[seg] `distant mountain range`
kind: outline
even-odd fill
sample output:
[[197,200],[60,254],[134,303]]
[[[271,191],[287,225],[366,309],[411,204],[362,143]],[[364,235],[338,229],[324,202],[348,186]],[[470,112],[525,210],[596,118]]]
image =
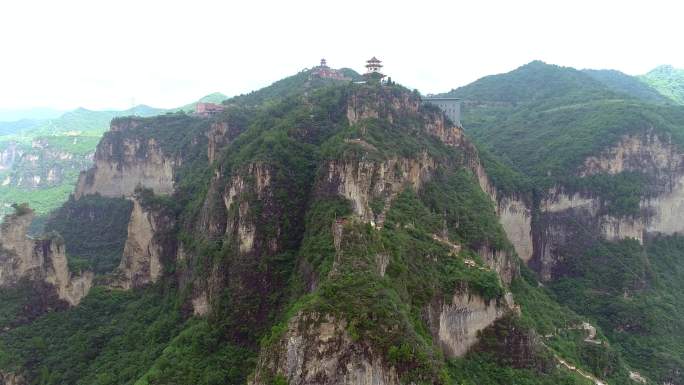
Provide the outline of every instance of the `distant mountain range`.
[[[638,76],[631,76],[616,70],[597,70],[591,69],[577,70],[572,68],[549,65],[541,61],[534,61],[506,74],[486,76],[473,83],[448,92],[444,95],[456,96],[468,100],[487,101],[491,103],[518,103],[555,98],[585,100],[612,97],[622,98],[626,96],[648,102],[668,104],[669,103],[684,104],[684,70],[674,68],[668,65],[660,66],[644,75]],[[504,75],[506,80],[502,85],[500,81]],[[566,69],[559,73],[558,68]]]
[[22,120],[32,120],[51,119],[59,117],[66,111],[47,108],[29,108],[25,109],[0,109],[0,122],[6,122]]

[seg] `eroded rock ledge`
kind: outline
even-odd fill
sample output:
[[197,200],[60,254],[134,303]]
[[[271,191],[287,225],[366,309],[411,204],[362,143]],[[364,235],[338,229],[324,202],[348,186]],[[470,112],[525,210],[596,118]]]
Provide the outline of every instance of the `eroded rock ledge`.
[[684,155],[669,139],[664,139],[650,130],[642,134],[625,136],[614,146],[607,148],[599,154],[587,158],[576,174],[582,178],[597,175],[615,175],[626,172],[637,172],[646,176],[650,182],[648,195],[640,200],[638,214],[617,216],[604,212],[602,198],[586,191],[569,191],[560,186],[553,187],[539,203],[540,214],[535,233],[534,259],[531,264],[539,271],[543,280],[553,279],[554,273],[573,252],[572,244],[593,239],[619,240],[632,238],[642,242],[649,233],[671,234],[684,232]]
[[16,285],[21,279],[38,280],[45,281],[55,288],[59,298],[67,302],[71,305],[77,305],[92,287],[93,273],[87,270],[78,275],[72,274],[68,269],[64,241],[56,234],[40,239],[32,239],[27,236],[27,231],[34,215],[30,209],[23,207],[17,213],[6,216],[0,228],[0,286],[9,286]]

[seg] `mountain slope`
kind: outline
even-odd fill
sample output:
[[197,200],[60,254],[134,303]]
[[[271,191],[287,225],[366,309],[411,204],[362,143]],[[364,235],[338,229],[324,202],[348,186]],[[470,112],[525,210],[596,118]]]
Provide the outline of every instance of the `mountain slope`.
[[[524,98],[518,103],[504,105],[492,104],[511,94],[510,89],[522,76],[519,69],[491,80],[487,78],[469,85],[463,95],[482,95],[482,99],[466,99],[463,123],[470,134],[501,162],[515,168],[531,186],[530,210],[535,213],[531,226],[534,254],[528,262],[558,301],[584,316],[596,321],[612,344],[622,351],[627,362],[645,376],[659,383],[682,384],[682,349],[684,342],[679,334],[682,296],[678,288],[679,254],[674,246],[680,242],[684,227],[679,219],[683,215],[681,202],[684,192],[684,107],[639,101],[628,94],[617,97],[599,89],[588,95],[585,80],[580,79],[562,95],[555,96],[552,109],[545,100]],[[549,66],[536,75],[523,72],[526,78],[534,79],[551,74],[558,79],[547,83],[555,85],[575,71]],[[586,102],[578,102],[575,95],[585,93]],[[541,93],[552,95],[553,90],[540,90]],[[534,80],[530,87],[540,87]]]
[[[0,333],[0,368],[3,376],[48,384],[211,384],[234,383],[275,384],[338,384],[461,383],[589,384],[599,377],[611,384],[627,384],[627,370],[619,354],[607,344],[588,342],[579,316],[560,306],[520,263],[497,212],[476,148],[434,106],[421,104],[420,95],[396,85],[346,83],[310,89],[252,107],[233,105],[209,120],[180,113],[148,118],[116,118],[98,146],[96,166],[81,174],[74,198],[52,221],[70,226],[100,226],[107,205],[86,203],[126,196],[133,204],[120,264],[112,273],[104,272],[95,277],[96,287],[75,307],[44,315]],[[9,288],[3,288],[5,314],[19,308]],[[74,232],[65,238],[67,256],[73,248]],[[91,266],[98,266],[98,256],[90,254]]]
[[647,84],[637,77],[630,76],[615,70],[596,70],[586,69],[581,72],[586,73],[595,79],[601,82],[613,91],[632,96],[642,101],[658,103],[671,103],[670,99],[662,94],[657,90]]
[[553,104],[558,98],[562,104],[568,101],[580,103],[598,99],[619,98],[620,96],[606,87],[600,82],[575,69],[550,65],[540,61],[533,61],[509,73],[487,76],[469,85],[448,92],[444,96],[457,97],[468,100],[508,105],[531,102]]
[[640,77],[643,81],[673,101],[679,104],[684,104],[684,70],[675,68],[667,65],[663,65]]

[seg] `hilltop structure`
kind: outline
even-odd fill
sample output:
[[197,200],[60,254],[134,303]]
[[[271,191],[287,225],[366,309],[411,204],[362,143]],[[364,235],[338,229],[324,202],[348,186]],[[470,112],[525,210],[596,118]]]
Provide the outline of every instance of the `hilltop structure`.
[[331,79],[336,80],[345,81],[351,80],[351,78],[345,76],[343,72],[339,70],[331,68],[327,65],[327,61],[324,58],[320,60],[320,65],[313,68],[311,74],[312,77],[317,77],[327,79]]
[[203,103],[201,102],[196,104],[195,111],[197,115],[205,117],[209,117],[217,114],[223,111],[225,107],[223,105],[212,103]]
[[366,65],[367,72],[363,76],[368,80],[381,81],[386,76],[379,71],[383,68],[382,61],[373,56],[371,59],[367,60]]

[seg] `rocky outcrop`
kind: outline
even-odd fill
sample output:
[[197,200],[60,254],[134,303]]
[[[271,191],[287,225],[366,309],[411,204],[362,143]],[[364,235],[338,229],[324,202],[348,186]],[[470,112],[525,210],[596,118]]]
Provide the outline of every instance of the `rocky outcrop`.
[[526,262],[532,258],[533,252],[531,204],[521,196],[504,196],[500,194],[491,182],[479,158],[477,150],[473,144],[464,136],[462,128],[455,126],[448,126],[442,114],[425,124],[425,128],[427,133],[436,137],[449,146],[461,148],[465,155],[466,166],[475,175],[482,190],[487,193],[494,203],[499,220],[508,238],[513,245],[516,252],[521,259]]
[[354,212],[364,221],[382,226],[384,218],[393,198],[406,187],[411,187],[417,192],[423,184],[429,180],[437,165],[436,161],[428,156],[427,153],[422,153],[417,159],[401,158],[392,158],[381,162],[361,159],[331,161],[327,164],[325,177],[320,187],[321,191],[331,190],[351,201]]
[[347,118],[350,125],[353,125],[365,119],[373,118],[380,119],[385,119],[391,123],[397,121],[400,117],[418,113],[421,103],[420,98],[416,95],[405,92],[397,92],[393,89],[379,88],[362,88],[357,90],[349,97],[347,105]]
[[79,275],[74,275],[69,271],[65,251],[64,243],[59,236],[55,235],[42,239],[30,239],[26,234],[34,214],[27,208],[22,208],[20,212],[6,216],[0,228],[0,286],[10,286],[15,285],[22,279],[45,281],[54,287],[60,299],[67,301],[70,305],[76,305],[88,292],[92,286],[93,274],[89,272],[84,272]]
[[227,121],[217,121],[212,123],[207,133],[208,142],[207,155],[209,164],[212,164],[218,157],[221,150],[232,142],[232,140],[245,130],[246,123],[235,119],[230,119]]
[[129,134],[144,123],[142,118],[127,118],[113,121],[109,132],[107,132],[98,145],[94,159],[95,163],[93,167],[87,171],[81,173],[75,193],[77,199],[84,195],[97,193],[106,197],[132,196],[138,187],[151,189],[157,194],[172,194],[174,190],[174,169],[179,161],[163,152],[159,143],[153,138],[147,138]]
[[548,280],[553,278],[554,273],[564,260],[575,252],[573,243],[587,244],[588,240],[604,239],[609,240],[618,240],[630,238],[643,242],[645,236],[650,233],[674,234],[684,232],[684,181],[684,156],[669,139],[665,140],[650,131],[640,135],[624,136],[620,142],[596,155],[587,158],[578,172],[578,176],[585,177],[601,174],[613,175],[625,172],[638,172],[646,176],[649,183],[647,196],[642,198],[639,211],[636,215],[626,216],[615,216],[603,211],[604,203],[600,196],[584,191],[575,191],[569,192],[560,187],[552,188],[540,202],[540,216],[535,233],[535,246],[533,266],[540,272],[543,279]]
[[18,146],[16,142],[9,142],[0,152],[0,171],[8,170],[12,168],[16,161],[23,155],[24,151]]
[[[224,290],[229,290],[233,295],[246,297],[276,295],[270,294],[280,277],[272,277],[270,269],[262,269],[264,261],[281,251],[286,240],[298,236],[293,232],[286,233],[284,229],[288,226],[299,228],[303,215],[302,207],[299,201],[295,204],[286,200],[292,198],[294,194],[286,194],[292,188],[296,188],[289,179],[276,179],[277,167],[270,163],[256,162],[238,167],[229,174],[217,169],[210,183],[206,197],[195,226],[207,244],[224,244],[221,252],[225,257],[222,262],[210,261],[203,265],[203,273],[189,275],[185,283],[192,286],[193,297],[192,301],[194,314],[206,314],[211,312],[211,306]],[[245,317],[260,317],[272,310],[264,303],[264,307]],[[207,260],[198,254],[196,250],[188,250],[184,258]],[[274,195],[276,191],[283,194],[278,197]]]
[[13,373],[2,371],[0,371],[0,385],[23,385],[27,384],[27,383],[23,376]]
[[428,320],[434,340],[438,342],[447,357],[461,357],[474,345],[478,342],[480,332],[508,313],[514,307],[512,297],[509,293],[501,299],[486,300],[480,296],[465,290],[453,295],[450,301],[438,300],[431,304],[427,312]]
[[528,262],[533,256],[534,249],[532,235],[532,205],[529,198],[527,199],[521,196],[505,196],[499,193],[496,188],[491,182],[484,168],[476,156],[471,156],[470,163],[470,167],[477,179],[482,190],[487,193],[496,205],[496,210],[500,223],[506,234],[508,239],[512,243],[517,254],[524,262]]
[[488,267],[496,272],[503,285],[510,285],[513,279],[514,278],[519,275],[519,268],[517,260],[513,254],[506,251],[501,250],[485,245],[480,248],[477,252],[478,254],[483,260]]
[[579,172],[581,177],[605,173],[610,174],[617,174],[627,171],[637,171],[653,175],[658,175],[668,179],[682,169],[682,154],[669,138],[663,139],[652,131],[648,131],[640,135],[629,135],[622,138],[619,143],[606,149],[597,155],[588,157],[584,162]]
[[496,204],[496,210],[501,224],[509,240],[513,245],[517,254],[523,262],[527,262],[532,258],[533,254],[532,227],[532,217],[531,210],[523,200],[515,197],[502,197],[501,199],[495,200]]
[[169,230],[172,226],[173,220],[163,214],[143,208],[139,200],[134,197],[132,210],[128,227],[128,233],[121,262],[118,268],[120,280],[117,285],[127,289],[134,287],[140,287],[155,282],[161,277],[163,270],[162,260],[166,247],[159,235]]
[[270,349],[269,354],[264,354],[258,363],[251,385],[265,385],[276,376],[284,377],[290,385],[391,385],[400,384],[396,370],[384,363],[380,355],[362,342],[352,340],[347,331],[346,322],[333,317],[316,314],[298,314],[289,321],[287,329],[282,337]]

